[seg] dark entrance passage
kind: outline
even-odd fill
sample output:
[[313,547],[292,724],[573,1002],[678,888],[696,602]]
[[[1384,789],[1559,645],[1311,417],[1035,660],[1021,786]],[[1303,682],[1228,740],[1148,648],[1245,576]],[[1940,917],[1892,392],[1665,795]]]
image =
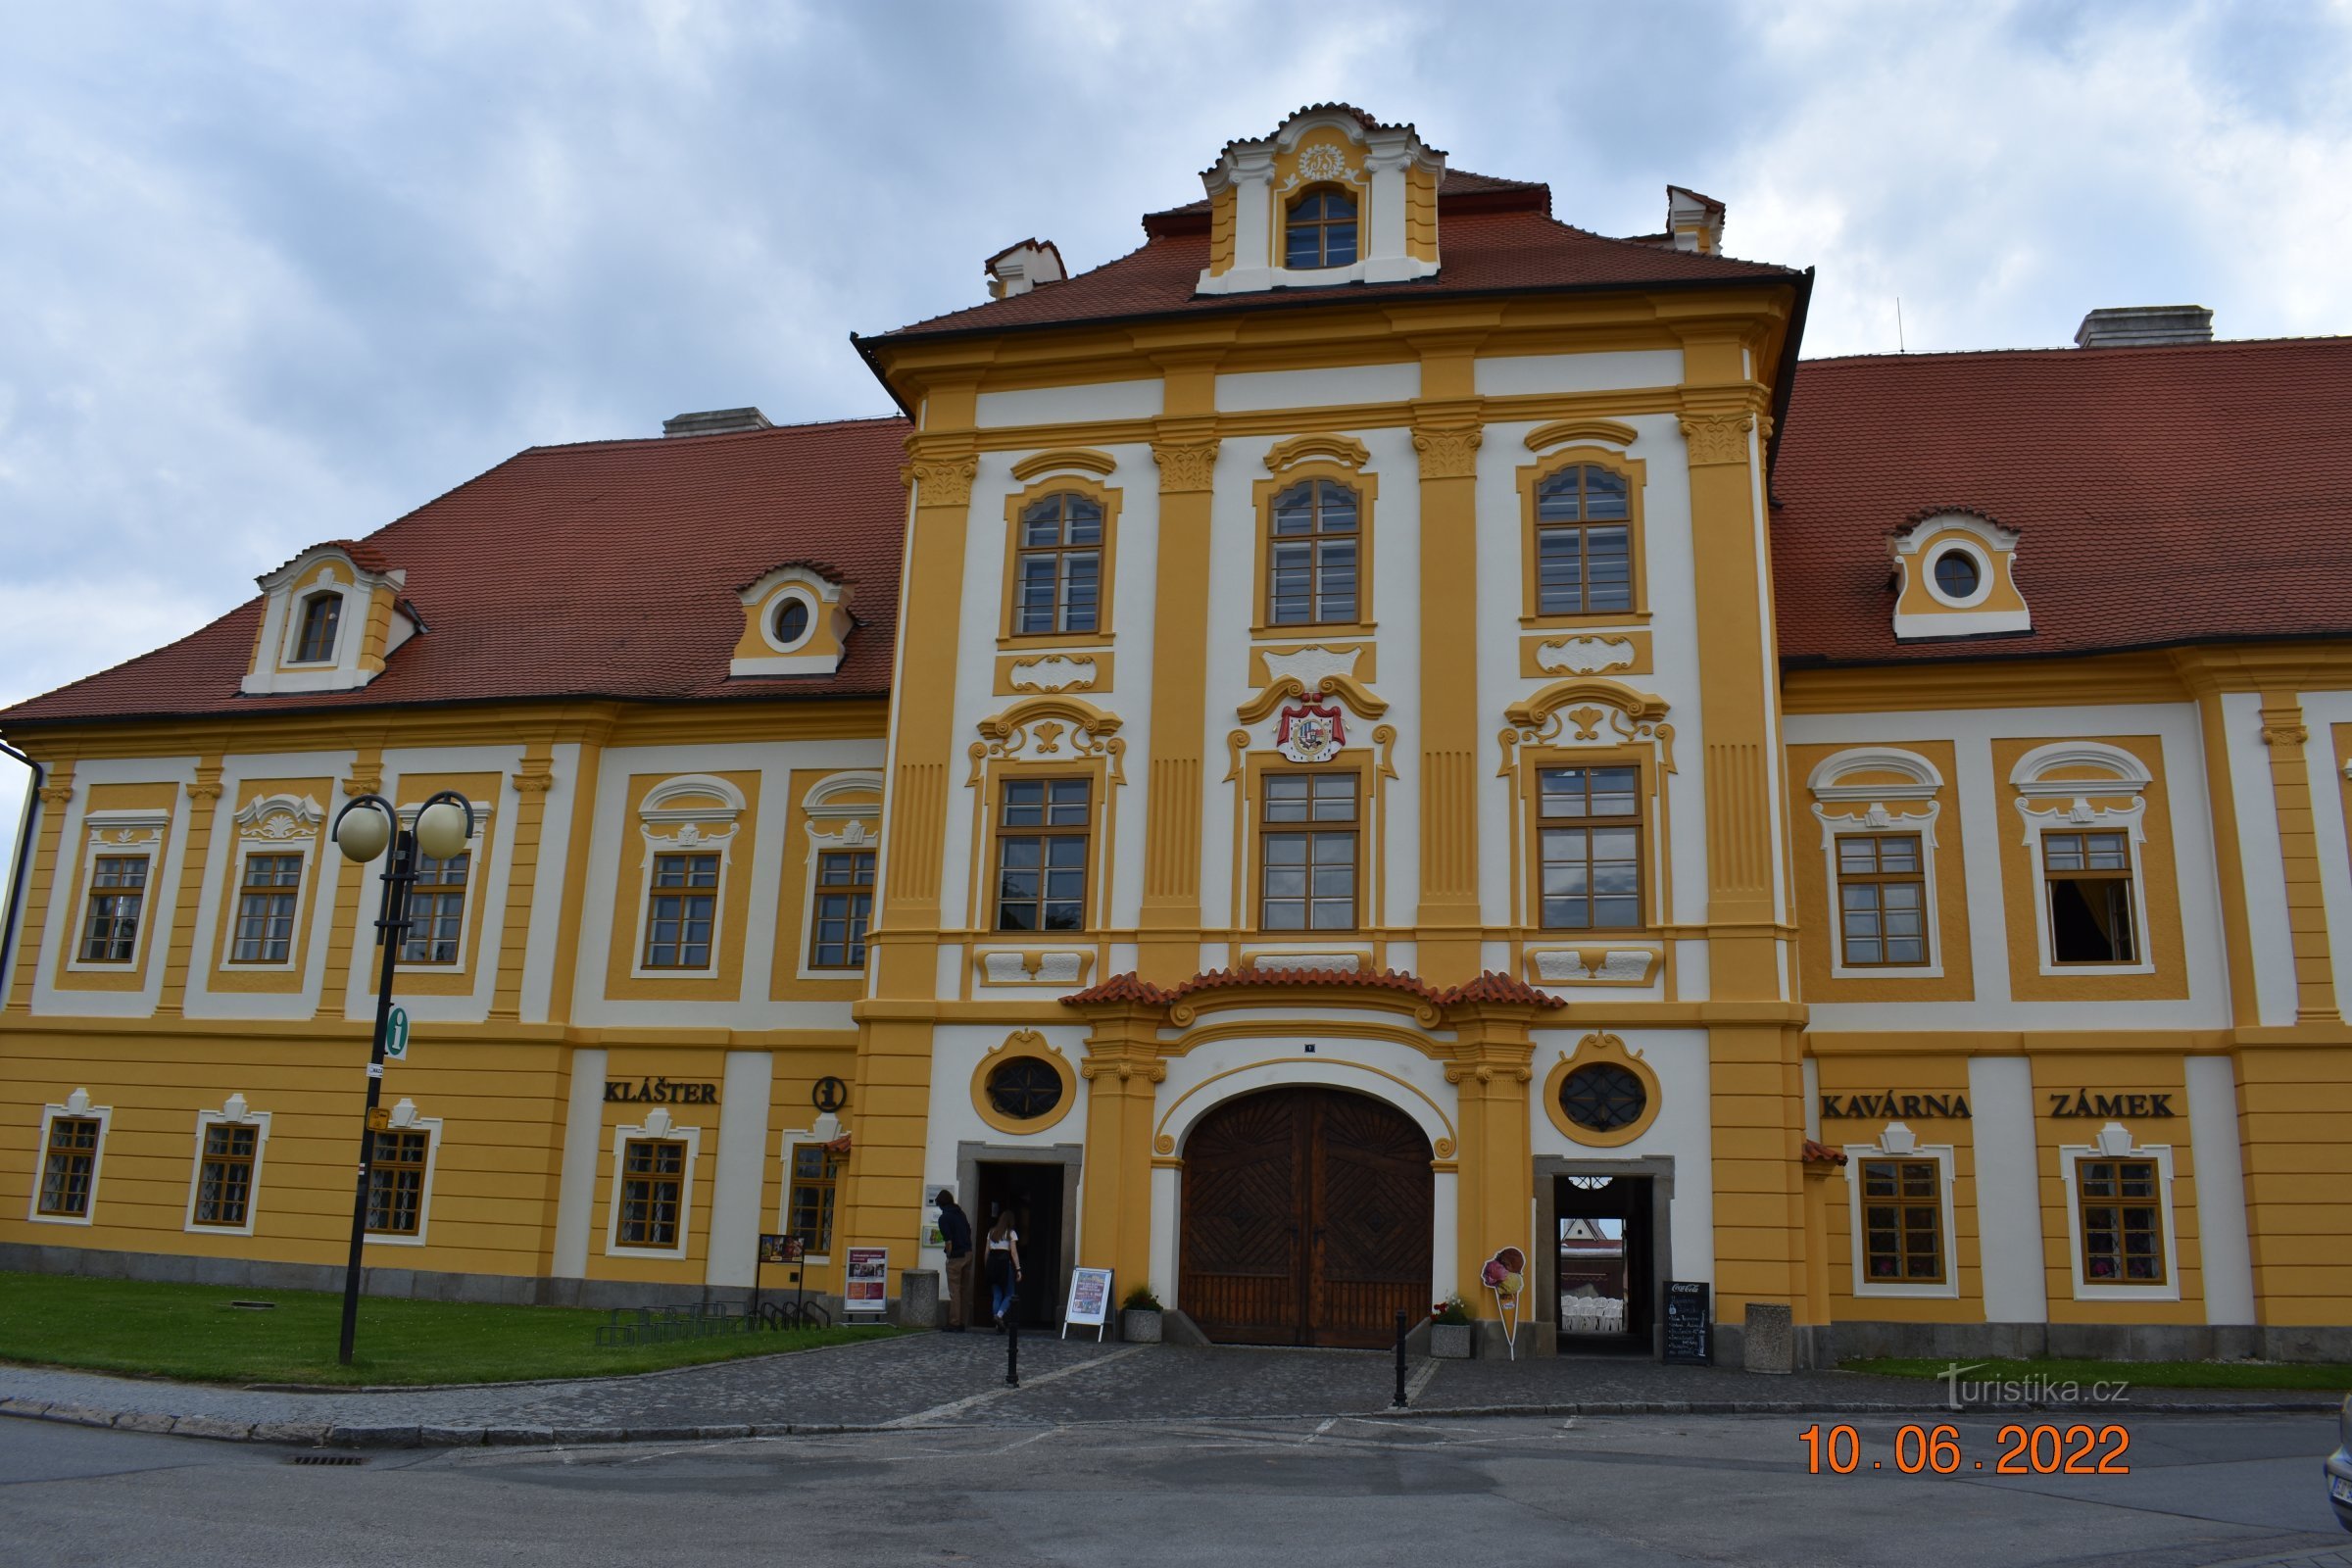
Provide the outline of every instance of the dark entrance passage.
[[1432,1288],[1434,1191],[1430,1146],[1412,1119],[1368,1096],[1321,1089],[1281,1089],[1239,1098],[1204,1116],[1186,1142],[1179,1303],[1210,1338],[1230,1343],[1376,1347],[1393,1343],[1395,1316],[1400,1307],[1416,1320],[1428,1310]]
[[[1061,1303],[1064,1170],[1059,1164],[983,1161],[977,1165],[977,1205],[969,1211],[980,1236],[974,1246],[985,1250],[985,1233],[1007,1205],[1012,1209],[1022,1262],[1022,1279],[1019,1286],[1020,1319],[1023,1327],[1055,1328]],[[983,1273],[980,1291],[988,1291]],[[985,1314],[975,1322],[985,1324]]]
[[1648,1176],[1569,1175],[1555,1178],[1554,1202],[1557,1232],[1558,1346],[1563,1350],[1618,1350],[1648,1353],[1652,1348],[1653,1293],[1652,1182]]

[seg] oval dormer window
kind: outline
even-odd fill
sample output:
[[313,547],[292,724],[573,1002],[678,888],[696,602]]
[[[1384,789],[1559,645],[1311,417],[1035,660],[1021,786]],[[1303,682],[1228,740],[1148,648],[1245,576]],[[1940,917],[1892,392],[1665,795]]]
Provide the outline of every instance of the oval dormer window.
[[1948,549],[1938,556],[1933,568],[1936,584],[1945,597],[1958,601],[1971,600],[1976,594],[1982,579],[1981,570],[1974,557],[1962,549]]
[[296,662],[328,662],[333,659],[342,596],[333,592],[320,592],[309,596],[303,603],[295,659]]
[[1292,270],[1319,270],[1352,266],[1358,257],[1358,214],[1354,197],[1336,186],[1314,186],[1301,193],[1289,205],[1286,227],[1285,267]]
[[786,596],[775,611],[774,623],[774,634],[776,642],[787,647],[795,646],[805,639],[810,626],[810,611],[808,601],[797,596]]

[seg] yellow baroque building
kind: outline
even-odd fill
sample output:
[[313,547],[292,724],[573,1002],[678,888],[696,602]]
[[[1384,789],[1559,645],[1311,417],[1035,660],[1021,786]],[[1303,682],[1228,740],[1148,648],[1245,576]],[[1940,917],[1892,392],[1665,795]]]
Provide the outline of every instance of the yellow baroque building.
[[1411,127],[1322,105],[1217,153],[1199,202],[1147,215],[1139,250],[1077,274],[1036,239],[990,258],[988,300],[857,344],[905,417],[778,428],[749,409],[675,418],[661,438],[531,449],[363,540],[325,541],[263,577],[258,599],[179,643],[0,713],[35,775],[0,976],[0,1266],[321,1287],[340,1276],[373,1005],[378,881],[328,839],[346,800],[464,792],[479,814],[466,854],[421,867],[397,986],[416,1044],[388,1069],[368,1206],[368,1289],[416,1296],[609,1304],[741,1298],[764,1232],[803,1238],[813,1289],[839,1298],[851,1249],[882,1249],[892,1310],[929,1312],[943,1268],[933,1195],[1016,1218],[1029,1253],[1026,1311],[1051,1321],[1076,1264],[1156,1292],[1178,1333],[1219,1342],[1373,1345],[1457,1293],[1495,1347],[1662,1348],[1669,1287],[1706,1287],[1717,1359],[1769,1366],[1875,1352],[2352,1356],[2352,341],[2220,342],[2195,310],[2093,312],[2075,349],[1797,362],[1812,273],[1726,256],[1722,203],[1673,187],[1660,233],[1612,239],[1555,220],[1546,185],[1457,172]]

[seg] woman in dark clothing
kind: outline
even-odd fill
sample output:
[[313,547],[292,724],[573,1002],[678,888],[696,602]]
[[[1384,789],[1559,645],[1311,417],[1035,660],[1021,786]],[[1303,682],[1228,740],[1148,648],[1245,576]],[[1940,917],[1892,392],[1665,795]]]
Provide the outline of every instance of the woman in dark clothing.
[[1012,1208],[1008,1205],[998,1213],[987,1234],[986,1252],[986,1271],[992,1294],[995,1328],[1004,1329],[1008,1312],[1017,1309],[1017,1288],[1021,1275],[1018,1232],[1014,1225]]

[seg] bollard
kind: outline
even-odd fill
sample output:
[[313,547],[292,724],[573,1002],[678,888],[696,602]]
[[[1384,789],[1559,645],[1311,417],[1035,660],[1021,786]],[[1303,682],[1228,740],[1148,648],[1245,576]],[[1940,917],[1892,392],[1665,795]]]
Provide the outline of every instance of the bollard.
[[1016,1303],[1013,1311],[1007,1313],[1005,1320],[1005,1331],[1007,1343],[1007,1358],[1006,1385],[1013,1388],[1019,1387],[1018,1354],[1019,1328]]
[[1408,1331],[1408,1318],[1405,1309],[1397,1309],[1396,1316],[1396,1383],[1393,1409],[1404,1409],[1407,1405],[1406,1384],[1407,1380],[1406,1346]]

